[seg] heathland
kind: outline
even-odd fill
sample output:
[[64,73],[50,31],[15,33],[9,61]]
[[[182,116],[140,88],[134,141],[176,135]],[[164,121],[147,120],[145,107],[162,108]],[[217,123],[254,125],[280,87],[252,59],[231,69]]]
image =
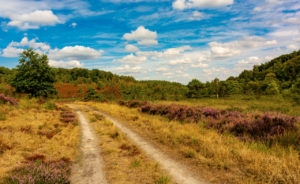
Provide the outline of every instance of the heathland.
[[211,183],[300,183],[300,124],[300,51],[281,56],[265,63],[244,71],[238,77],[230,77],[226,80],[213,79],[213,81],[204,83],[197,79],[190,81],[187,85],[165,81],[139,81],[129,76],[121,76],[96,69],[90,70],[81,68],[67,69],[49,67],[47,55],[41,55],[30,49],[23,52],[20,59],[20,65],[13,69],[0,67],[0,183],[41,183],[45,184],[58,183],[70,183],[74,171],[72,167],[77,164],[83,168],[82,159],[82,134],[77,113],[81,112],[88,122],[99,143],[94,149],[103,159],[105,176],[108,183],[155,183],[159,184],[178,183],[175,177],[147,152],[138,143],[109,120],[96,112],[101,112],[113,117],[147,143],[184,167],[192,175]]

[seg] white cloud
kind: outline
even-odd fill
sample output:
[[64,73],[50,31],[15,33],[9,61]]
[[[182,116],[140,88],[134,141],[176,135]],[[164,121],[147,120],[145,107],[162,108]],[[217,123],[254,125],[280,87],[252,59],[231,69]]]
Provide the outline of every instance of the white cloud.
[[160,67],[155,70],[158,72],[165,72],[169,70],[165,67]]
[[186,58],[178,59],[169,61],[169,62],[171,65],[186,64],[191,64],[193,61],[189,58],[188,57]]
[[22,14],[14,14],[9,16],[9,18],[12,20],[6,25],[11,26],[13,26],[18,27],[18,28],[23,30],[30,29],[37,29],[41,26],[45,26],[49,25],[52,26],[58,23],[62,23],[61,22],[57,16],[52,13],[54,12],[47,10],[36,10],[36,11],[28,13]]
[[137,66],[123,65],[125,66],[121,66],[114,69],[116,72],[123,74],[127,74],[138,73],[142,73],[143,71],[142,67],[138,66]]
[[8,47],[4,49],[3,48],[2,55],[4,57],[18,57],[19,55],[24,49],[17,48],[13,47]]
[[133,45],[126,45],[125,49],[127,52],[134,53],[139,51],[139,48]]
[[276,45],[278,41],[274,40],[268,40],[264,38],[256,36],[247,36],[249,37],[244,37],[238,40],[224,43],[214,42],[210,42],[209,44],[212,55],[217,58],[221,58],[232,57],[241,54],[243,51],[255,48],[260,48],[260,47]]
[[207,68],[209,65],[205,63],[199,63],[197,64],[192,64],[191,67],[194,68]]
[[61,68],[59,67],[64,68],[79,68],[83,67],[83,64],[79,63],[81,62],[76,60],[66,61],[61,61],[49,60],[49,65],[54,67]]
[[68,46],[61,49],[58,49],[50,50],[49,54],[49,58],[57,60],[57,59],[78,60],[92,60],[99,59],[103,52],[103,50],[96,50],[92,48],[88,47],[80,46],[76,45],[78,46]]
[[131,64],[139,64],[143,63],[147,61],[147,57],[145,56],[136,56],[132,54],[128,55],[123,57],[123,58],[115,60],[113,61],[116,62]]
[[38,52],[40,53],[44,53],[48,51],[49,51],[50,47],[49,45],[41,42],[37,42],[37,39],[28,40],[27,36],[26,38],[25,36],[20,42],[16,42],[12,41],[4,50],[3,48],[3,52],[2,56],[5,57],[18,57],[20,53],[25,49],[23,48],[27,48],[29,47],[34,49]]
[[136,31],[131,31],[131,33],[127,33],[123,35],[123,39],[126,39],[128,41],[138,41],[138,44],[143,45],[154,45],[158,44],[157,39],[156,41],[157,35],[157,33],[149,30],[143,27],[144,26],[139,26]]
[[[57,0],[38,0],[40,1],[32,0],[0,0],[0,17],[5,19],[9,19],[7,26],[14,26],[20,28],[21,30],[32,29],[37,29],[41,26],[52,26],[58,23],[64,23],[69,19],[78,16],[91,16],[103,14],[112,12],[110,11],[100,11],[96,12],[89,10],[90,5],[88,2],[81,0],[63,0],[65,1]],[[68,13],[56,15],[53,12],[53,10],[67,10]]]
[[190,20],[198,20],[198,21],[203,19],[205,17],[204,14],[204,13],[198,11],[194,11],[192,15],[189,19]]
[[299,48],[299,46],[295,44],[291,44],[287,46],[288,49],[293,50],[298,50]]
[[214,56],[219,57],[230,57],[240,54],[241,51],[237,48],[235,48],[231,47],[231,46],[216,42],[212,42],[210,43],[209,44],[210,48],[211,46],[211,51]]
[[266,0],[268,3],[273,4],[282,4],[284,2],[280,0]]
[[258,65],[262,63],[265,60],[263,60],[256,56],[251,56],[253,57],[250,57],[247,59],[240,60],[235,66],[235,68],[239,70],[240,71],[247,69],[253,69],[251,68],[255,65]]
[[74,28],[78,27],[77,26],[77,23],[73,22],[70,26]]
[[234,3],[234,0],[175,0],[172,5],[174,9],[178,9],[181,10],[191,8],[203,9],[208,8],[216,8],[225,6],[230,5]]

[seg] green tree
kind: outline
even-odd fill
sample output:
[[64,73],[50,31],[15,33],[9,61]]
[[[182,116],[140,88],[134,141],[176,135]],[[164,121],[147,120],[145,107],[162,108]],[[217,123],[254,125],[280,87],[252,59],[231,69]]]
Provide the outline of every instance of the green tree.
[[44,54],[40,55],[30,48],[22,52],[19,61],[20,65],[17,66],[17,72],[11,83],[12,86],[15,87],[17,92],[24,93],[29,93],[31,96],[36,97],[40,96],[47,97],[51,95],[56,94],[57,92],[53,85],[55,81],[55,74],[52,69],[48,64],[48,57]]
[[203,83],[202,83],[198,80],[197,79],[193,79],[193,80],[189,82],[187,86],[189,90],[187,94],[187,97],[192,98],[200,98],[202,95],[202,93],[201,93],[205,87]]

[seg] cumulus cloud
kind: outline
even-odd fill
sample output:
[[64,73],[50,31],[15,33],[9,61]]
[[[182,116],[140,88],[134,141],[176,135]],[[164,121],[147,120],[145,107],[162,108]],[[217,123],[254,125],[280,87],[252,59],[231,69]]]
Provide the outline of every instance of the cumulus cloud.
[[[38,1],[34,0],[0,0],[0,17],[5,19],[9,19],[7,26],[12,26],[17,27],[22,30],[33,29],[37,29],[42,26],[53,26],[59,23],[63,23],[67,21],[67,20],[76,16],[91,16],[109,13],[109,11],[102,11],[96,12],[89,10],[89,3],[81,0],[63,0],[65,1],[57,0],[42,0]],[[52,10],[68,10],[66,14],[59,14],[59,16],[54,14]]]
[[127,74],[138,73],[142,73],[143,71],[142,67],[141,66],[137,66],[123,65],[125,66],[121,66],[114,69],[116,72],[123,74]]
[[18,57],[22,51],[23,52],[25,48],[33,48],[36,52],[48,54],[49,58],[49,64],[54,67],[72,68],[77,67],[83,67],[82,60],[92,60],[99,59],[103,51],[101,50],[96,50],[92,48],[88,47],[80,46],[71,46],[65,47],[61,49],[54,49],[52,50],[48,44],[40,42],[37,42],[37,39],[34,39],[30,40],[26,37],[24,37],[20,42],[16,42],[12,41],[6,48],[2,50],[2,52],[1,56],[6,57]]
[[165,67],[160,67],[155,70],[158,72],[165,72],[169,70]]
[[9,17],[12,20],[6,25],[11,26],[13,26],[18,27],[18,28],[23,30],[30,29],[37,29],[41,26],[48,26],[46,25],[52,26],[58,24],[56,23],[61,23],[61,22],[57,16],[52,13],[54,12],[47,10],[36,10],[36,11],[28,13],[22,14],[14,14]]
[[224,43],[214,42],[210,42],[209,44],[212,55],[217,58],[221,58],[232,57],[241,54],[244,50],[256,48],[264,46],[269,46],[276,45],[278,41],[274,40],[268,40],[264,38],[257,36],[247,36],[249,37],[244,37],[238,40]]
[[131,33],[127,33],[123,35],[123,39],[127,40],[128,41],[137,41],[139,45],[156,45],[158,44],[157,37],[157,33],[149,30],[147,29],[143,26],[139,26],[136,31],[131,31]]
[[114,60],[114,62],[117,62],[129,64],[139,64],[143,63],[147,61],[147,57],[145,56],[136,56],[132,54],[125,56],[124,57],[120,59]]
[[24,49],[17,48],[13,47],[8,47],[4,49],[3,48],[2,55],[4,57],[18,57],[20,54]]
[[61,61],[49,60],[49,65],[54,67],[61,68],[79,68],[83,67],[83,64],[79,63],[81,62],[76,60],[66,61]]
[[239,63],[235,64],[235,68],[241,71],[247,69],[253,69],[251,68],[255,65],[258,65],[262,63],[263,62],[265,61],[256,56],[252,56],[252,57],[247,58],[249,59],[244,59],[237,62]]
[[178,9],[181,10],[191,8],[199,9],[210,8],[215,8],[222,7],[233,4],[234,2],[234,0],[175,0],[172,5],[174,9]]
[[90,60],[99,59],[103,52],[103,50],[96,50],[92,48],[88,47],[80,46],[76,45],[78,46],[68,46],[61,49],[58,49],[50,50],[49,54],[49,58],[54,59],[60,59],[77,60]]
[[190,20],[198,20],[198,21],[203,19],[205,17],[204,13],[198,11],[194,11],[192,15],[189,19]]
[[26,37],[24,37],[20,42],[16,42],[12,41],[4,50],[3,48],[2,55],[4,57],[18,57],[20,53],[25,49],[23,48],[27,48],[29,47],[34,49],[38,52],[40,53],[44,53],[47,52],[50,48],[51,47],[47,44],[41,42],[37,42],[37,39],[34,39],[30,40]]
[[125,49],[127,52],[134,53],[139,51],[139,48],[133,45],[129,45],[131,44],[127,45],[126,45]]
[[299,46],[295,44],[291,44],[287,46],[288,49],[293,50],[298,50],[299,48]]

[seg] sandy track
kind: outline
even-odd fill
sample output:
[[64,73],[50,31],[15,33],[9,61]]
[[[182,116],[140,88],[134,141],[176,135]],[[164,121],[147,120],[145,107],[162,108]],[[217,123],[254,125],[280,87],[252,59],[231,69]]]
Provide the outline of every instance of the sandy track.
[[98,144],[98,142],[88,122],[85,117],[80,111],[76,110],[76,112],[78,115],[80,123],[82,135],[80,148],[82,153],[82,160],[78,163],[74,165],[73,164],[72,170],[71,183],[76,184],[107,184],[103,171],[104,163],[101,157],[100,156],[100,150]]
[[192,175],[192,171],[188,170],[185,166],[167,156],[167,155],[156,148],[148,142],[144,140],[141,136],[132,131],[117,120],[105,113],[98,111],[94,110],[91,108],[88,109],[94,112],[104,116],[107,120],[111,121],[118,129],[124,133],[141,149],[149,156],[160,164],[163,169],[168,172],[175,182],[181,184],[208,184],[208,182],[206,182],[202,179],[196,176]]

